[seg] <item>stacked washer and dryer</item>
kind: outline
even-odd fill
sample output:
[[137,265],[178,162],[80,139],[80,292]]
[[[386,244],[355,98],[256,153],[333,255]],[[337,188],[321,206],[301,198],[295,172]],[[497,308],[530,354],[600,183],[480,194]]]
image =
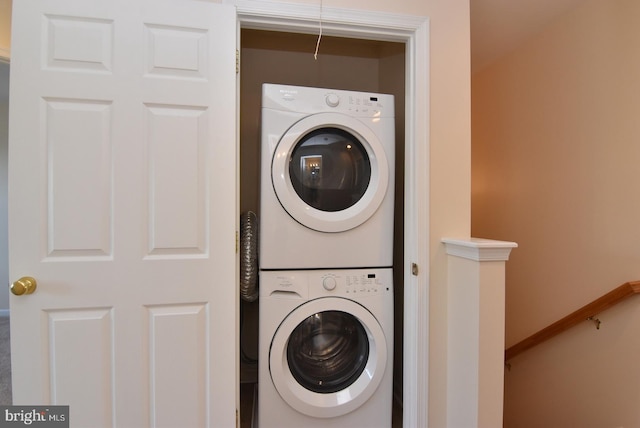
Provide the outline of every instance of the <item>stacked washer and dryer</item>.
[[264,84],[262,93],[260,251],[258,427],[262,428],[303,427],[390,427],[392,415],[393,342],[393,284],[392,279],[394,200],[394,100],[392,95],[280,85]]

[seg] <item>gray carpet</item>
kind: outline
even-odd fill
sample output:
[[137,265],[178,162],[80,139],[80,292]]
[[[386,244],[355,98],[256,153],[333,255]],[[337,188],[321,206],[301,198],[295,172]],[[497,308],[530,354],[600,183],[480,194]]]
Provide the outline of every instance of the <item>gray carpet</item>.
[[12,405],[11,374],[10,334],[9,321],[9,317],[0,317],[0,405]]

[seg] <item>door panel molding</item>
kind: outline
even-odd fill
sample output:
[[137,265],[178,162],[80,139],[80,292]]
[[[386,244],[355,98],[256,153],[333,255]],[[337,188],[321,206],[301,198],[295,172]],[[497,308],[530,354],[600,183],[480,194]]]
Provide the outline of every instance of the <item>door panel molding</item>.
[[239,404],[238,305],[239,299],[236,242],[238,216],[237,195],[233,182],[237,180],[235,83],[236,9],[214,2],[174,0],[37,0],[14,3],[9,128],[9,278],[32,277],[38,282],[32,294],[10,296],[13,404],[30,405],[69,405],[76,426],[235,426]]

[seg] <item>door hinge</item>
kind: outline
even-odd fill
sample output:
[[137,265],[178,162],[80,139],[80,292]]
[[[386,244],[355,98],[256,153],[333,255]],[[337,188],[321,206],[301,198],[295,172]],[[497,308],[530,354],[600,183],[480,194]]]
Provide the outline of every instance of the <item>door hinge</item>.
[[418,276],[419,272],[419,269],[417,264],[416,263],[412,263],[411,266],[411,271],[412,275],[417,276]]
[[235,411],[236,417],[236,428],[240,428],[239,412],[237,408]]
[[235,231],[235,253],[237,254],[239,251],[239,232],[237,231]]
[[240,73],[239,72],[240,54],[239,50],[237,48],[236,51],[236,74]]

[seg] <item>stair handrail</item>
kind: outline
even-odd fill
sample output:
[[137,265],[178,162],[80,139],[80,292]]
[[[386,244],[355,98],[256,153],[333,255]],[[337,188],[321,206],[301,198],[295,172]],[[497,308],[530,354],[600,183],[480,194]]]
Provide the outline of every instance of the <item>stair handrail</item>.
[[633,295],[640,293],[640,281],[633,281],[625,283],[597,299],[525,339],[506,349],[505,354],[505,362],[507,362],[516,356],[537,345],[561,333],[577,324],[586,320],[594,320],[599,328],[599,320],[595,319],[596,315],[608,309]]

